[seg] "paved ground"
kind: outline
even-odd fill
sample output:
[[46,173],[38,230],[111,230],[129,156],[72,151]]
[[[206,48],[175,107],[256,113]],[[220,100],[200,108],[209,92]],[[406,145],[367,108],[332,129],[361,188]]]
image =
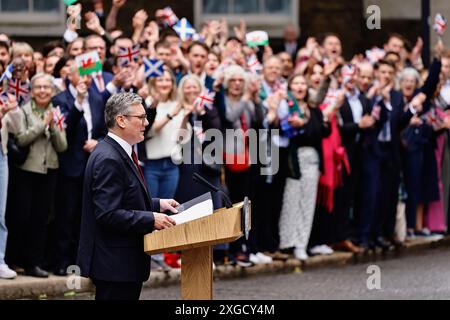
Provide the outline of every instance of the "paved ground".
[[[319,299],[441,299],[450,300],[450,247],[430,250],[410,256],[406,256],[395,259],[354,265],[328,267],[308,270],[302,273],[296,272],[285,274],[265,275],[215,282],[215,299],[222,300],[296,300]],[[156,300],[175,300],[180,299],[179,286],[170,286],[151,289],[144,289],[141,295],[141,299]],[[381,272],[381,290],[368,290],[367,285],[368,278],[374,273],[368,274],[367,270],[370,265],[377,265]],[[92,295],[84,294],[71,299],[83,300],[92,299]],[[376,281],[370,281],[371,284],[376,285]]]

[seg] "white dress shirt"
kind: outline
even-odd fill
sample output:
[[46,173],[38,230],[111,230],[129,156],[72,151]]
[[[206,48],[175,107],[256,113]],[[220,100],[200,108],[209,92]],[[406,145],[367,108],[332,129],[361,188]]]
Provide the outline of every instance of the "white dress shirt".
[[350,105],[352,113],[354,123],[358,123],[361,121],[363,113],[363,107],[359,98],[359,94],[360,94],[359,90],[355,90],[353,95],[349,92],[346,93],[346,96]]
[[108,132],[108,136],[117,142],[125,151],[132,161],[132,146],[127,142],[126,141],[115,134],[111,132]]
[[77,94],[78,94],[76,89],[71,83],[69,86],[69,90],[75,100],[75,107],[81,112],[83,112],[83,116],[87,124],[88,138],[89,141],[92,137],[92,131],[93,127],[92,120],[92,116],[90,107],[89,102],[89,94],[87,93],[81,105],[79,103],[77,99]]

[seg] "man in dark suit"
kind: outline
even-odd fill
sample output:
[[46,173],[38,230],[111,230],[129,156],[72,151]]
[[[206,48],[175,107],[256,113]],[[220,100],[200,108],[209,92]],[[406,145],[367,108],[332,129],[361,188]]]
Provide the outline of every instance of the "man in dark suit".
[[377,72],[378,89],[374,99],[373,108],[378,108],[380,116],[375,129],[364,137],[363,176],[364,185],[362,201],[363,205],[361,219],[360,239],[363,247],[369,247],[373,239],[373,244],[387,250],[391,244],[385,239],[392,240],[394,232],[398,198],[398,192],[400,180],[401,163],[400,152],[400,133],[408,124],[414,114],[421,111],[421,104],[415,102],[410,104],[405,108],[401,93],[393,89],[395,73],[395,67],[390,61],[380,60],[376,68]]
[[[342,249],[350,252],[357,253],[362,250],[355,246],[350,240],[353,231],[351,225],[358,216],[360,195],[360,176],[363,152],[362,145],[362,139],[365,132],[374,126],[375,120],[370,114],[370,101],[364,94],[360,92],[356,85],[360,71],[353,67],[354,73],[344,77],[345,97],[344,102],[340,110],[340,131],[342,139],[342,143],[345,148],[350,164],[350,175],[343,169],[343,176],[344,182],[343,186],[336,189],[335,194],[335,204],[332,217],[333,221],[333,236],[335,244],[333,247],[338,250]],[[353,219],[351,220],[351,211],[353,211]]]
[[95,91],[91,85],[92,79],[90,75],[80,76],[77,68],[73,67],[68,77],[69,81],[68,89],[53,98],[53,106],[59,106],[65,118],[68,148],[64,153],[60,154],[60,167],[58,181],[56,208],[55,231],[56,235],[55,244],[55,265],[54,274],[63,276],[67,274],[66,269],[75,262],[78,243],[84,173],[88,158],[100,140],[106,136],[107,132],[104,119],[104,101],[102,96]]
[[132,146],[144,140],[145,127],[148,125],[147,116],[140,97],[133,93],[120,93],[114,95],[109,99],[105,108],[105,119],[109,132],[106,138],[99,143],[89,158],[85,174],[83,197],[83,210],[81,224],[80,244],[77,263],[81,270],[81,276],[91,278],[96,287],[96,300],[139,300],[142,283],[148,279],[150,272],[150,257],[144,253],[143,236],[153,231],[172,227],[176,222],[166,215],[158,212],[169,210],[173,213],[178,213],[174,207],[179,204],[174,200],[151,199],[143,174],[138,164],[137,158]]

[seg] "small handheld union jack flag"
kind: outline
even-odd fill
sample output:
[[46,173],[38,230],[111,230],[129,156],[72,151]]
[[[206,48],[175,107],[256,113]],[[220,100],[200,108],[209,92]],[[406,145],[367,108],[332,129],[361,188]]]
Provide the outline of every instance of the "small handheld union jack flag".
[[145,75],[146,79],[150,78],[154,78],[161,77],[164,73],[164,62],[156,59],[152,59],[144,58],[143,60],[145,72]]
[[340,90],[336,89],[331,89],[331,87],[328,91],[323,103],[324,104],[328,106],[333,105],[337,102],[338,97],[340,93]]
[[119,47],[117,55],[118,60],[117,61],[119,66],[122,67],[129,65],[132,62],[138,62],[140,57],[140,45],[136,43],[133,47],[129,48]]
[[4,107],[6,104],[8,100],[8,97],[6,92],[2,90],[0,90],[0,109]]
[[212,111],[214,100],[216,93],[212,91],[210,91],[206,89],[195,101],[195,104],[202,108],[206,108]]
[[374,119],[378,121],[380,118],[381,107],[378,105],[376,105],[372,108],[371,115]]
[[343,79],[344,84],[345,84],[352,80],[356,73],[356,68],[355,66],[351,64],[347,64],[342,68],[342,72],[341,72]]
[[65,117],[63,113],[61,111],[59,106],[58,105],[55,109],[54,114],[54,122],[61,132],[62,131],[66,128]]
[[447,21],[442,14],[438,13],[435,18],[434,25],[433,27],[436,32],[439,36],[443,36],[444,33],[446,29],[447,23]]
[[175,13],[174,12],[171,7],[167,7],[163,9],[164,16],[163,17],[166,24],[171,27],[176,24],[179,20]]
[[30,93],[30,83],[27,81],[21,81],[13,78],[8,81],[7,89],[8,87],[7,92],[15,96],[18,102],[20,106],[24,103],[29,101]]
[[263,68],[262,64],[259,61],[256,55],[254,55],[254,54],[250,56],[247,61],[247,66],[250,71],[251,72],[255,74],[260,74]]
[[370,63],[374,64],[378,62],[379,60],[383,59],[385,55],[385,51],[382,49],[375,47],[370,50],[366,50],[365,55],[366,53],[366,58]]
[[287,92],[288,88],[288,83],[285,81],[281,79],[279,79],[275,81],[272,88],[274,92],[278,91],[279,90]]

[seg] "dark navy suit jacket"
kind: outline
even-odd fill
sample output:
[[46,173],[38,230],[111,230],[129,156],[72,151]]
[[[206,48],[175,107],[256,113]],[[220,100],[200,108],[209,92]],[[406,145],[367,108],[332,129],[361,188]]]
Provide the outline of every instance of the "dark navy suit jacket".
[[[111,82],[114,76],[112,73],[106,71],[102,71],[102,75],[105,87],[106,89],[106,85],[110,82]],[[93,81],[91,86],[97,94],[101,94],[101,93],[97,87],[94,80]]]
[[144,253],[143,236],[154,230],[154,216],[152,212],[160,212],[159,199],[152,199],[146,187],[139,177],[138,171],[130,157],[120,145],[107,135],[98,145],[89,159],[86,169],[83,196],[83,208],[81,224],[80,242],[77,263],[80,268],[82,276],[97,280],[117,282],[142,282],[148,279],[150,272],[150,257]]
[[[342,119],[342,123],[340,127],[340,130],[342,138],[342,142],[345,147],[348,157],[352,160],[354,152],[358,143],[363,139],[363,134],[368,130],[363,130],[359,128],[359,123],[355,123],[351,107],[347,97],[346,97],[342,106],[339,111]],[[362,116],[370,114],[370,101],[367,97],[360,93],[359,98],[363,109]],[[357,140],[358,134],[360,135],[358,142]]]
[[[68,149],[59,155],[61,173],[65,176],[70,177],[79,177],[83,175],[88,160],[89,154],[82,149],[88,137],[87,124],[82,113],[75,106],[75,100],[69,89],[54,97],[52,101],[54,106],[60,106],[61,112],[65,115],[66,132],[68,143]],[[104,111],[105,103],[102,96],[96,93],[91,87],[88,92],[89,96],[89,102],[92,118],[92,139],[101,140],[107,133],[104,117]]]
[[[389,111],[382,99],[378,104],[381,108],[380,119],[373,130],[365,136],[363,145],[370,154],[376,156],[382,155],[381,145],[378,139],[380,133],[383,128],[383,124],[390,120],[391,141],[394,163],[399,169],[401,165],[400,150],[400,131],[407,127],[413,115],[409,109],[404,112],[404,103],[402,94],[399,91],[393,90],[390,93],[390,103],[392,107],[392,111]],[[375,102],[373,105],[376,106]]]

